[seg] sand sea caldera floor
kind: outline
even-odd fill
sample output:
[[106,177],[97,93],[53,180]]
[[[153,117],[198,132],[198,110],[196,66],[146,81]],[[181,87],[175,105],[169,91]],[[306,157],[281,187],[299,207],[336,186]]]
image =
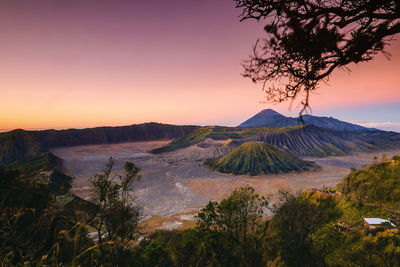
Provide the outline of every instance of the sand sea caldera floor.
[[109,157],[113,157],[115,161],[114,172],[122,171],[125,161],[131,161],[140,168],[141,180],[135,184],[135,197],[143,206],[145,215],[148,219],[153,216],[169,217],[178,214],[182,214],[197,210],[211,200],[220,200],[228,196],[236,188],[247,184],[254,187],[258,193],[276,195],[281,188],[285,188],[295,192],[296,191],[335,185],[350,172],[350,167],[356,167],[373,162],[375,156],[380,159],[384,153],[389,158],[396,154],[400,154],[400,150],[371,153],[361,153],[348,156],[320,158],[305,158],[319,164],[322,168],[317,171],[276,175],[247,176],[243,175],[237,176],[214,172],[203,167],[203,163],[214,153],[212,147],[204,148],[195,145],[190,147],[167,153],[155,155],[146,152],[171,142],[165,141],[138,142],[115,144],[66,147],[55,148],[51,151],[63,160],[66,171],[74,177],[72,184],[72,192],[85,199],[90,199],[90,179],[94,174],[102,172]]

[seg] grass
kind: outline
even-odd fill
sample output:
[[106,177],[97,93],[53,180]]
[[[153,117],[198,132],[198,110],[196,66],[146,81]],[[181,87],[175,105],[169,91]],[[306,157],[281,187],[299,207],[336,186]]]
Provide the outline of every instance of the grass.
[[363,226],[363,218],[376,217],[384,219],[388,219],[391,215],[392,211],[378,205],[371,205],[367,204],[359,203],[342,195],[343,196],[339,196],[333,197],[327,194],[319,192],[315,192],[307,191],[305,193],[307,198],[317,203],[319,199],[333,198],[334,204],[341,214],[337,221],[345,221],[349,223],[353,226]]
[[394,209],[399,209],[400,205],[400,156],[395,156],[391,159],[385,159],[381,162],[377,162],[369,166],[363,166],[359,169],[352,169],[350,174],[344,178],[342,183],[339,186],[340,190],[345,194],[354,199],[357,199],[366,203],[383,206]]

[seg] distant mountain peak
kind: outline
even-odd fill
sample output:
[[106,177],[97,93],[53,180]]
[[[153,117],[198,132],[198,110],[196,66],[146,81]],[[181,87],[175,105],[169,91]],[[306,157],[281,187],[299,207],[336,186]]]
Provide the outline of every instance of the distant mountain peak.
[[[287,117],[271,109],[265,109],[263,110],[241,124],[240,123],[239,127],[281,127],[296,126],[301,124],[301,121],[297,118]],[[315,125],[315,126],[332,129],[340,131],[348,131],[371,130],[377,130],[367,128],[357,125],[339,120],[332,117],[322,117],[310,115],[307,114],[302,116],[305,124]]]
[[239,127],[248,127],[262,125],[267,125],[272,123],[277,120],[286,119],[287,117],[279,113],[272,109],[265,109],[260,112],[246,121],[239,125]]
[[256,113],[256,117],[257,115],[272,116],[278,116],[284,118],[285,116],[279,113],[272,109],[265,109],[263,110],[257,114]]

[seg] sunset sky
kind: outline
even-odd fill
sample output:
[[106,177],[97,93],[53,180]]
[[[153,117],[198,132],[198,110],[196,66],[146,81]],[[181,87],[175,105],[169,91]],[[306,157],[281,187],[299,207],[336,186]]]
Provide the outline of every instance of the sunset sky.
[[[249,56],[253,44],[259,37],[263,37],[263,24],[252,21],[239,22],[240,10],[235,9],[233,0],[151,0],[147,1],[127,0],[56,0],[26,1],[1,0],[0,8],[0,130],[19,128],[31,129],[83,127],[125,125],[152,121],[175,124],[222,125],[234,126],[265,108],[272,108],[288,116],[296,116],[300,109],[295,102],[289,111],[289,103],[278,105],[260,103],[264,97],[260,86],[241,76],[241,62]],[[351,67],[351,74],[341,71],[334,73],[328,85],[323,85],[311,100],[314,115],[328,116],[377,128],[400,131],[400,35],[387,50],[392,56],[390,62],[382,54],[370,62]]]

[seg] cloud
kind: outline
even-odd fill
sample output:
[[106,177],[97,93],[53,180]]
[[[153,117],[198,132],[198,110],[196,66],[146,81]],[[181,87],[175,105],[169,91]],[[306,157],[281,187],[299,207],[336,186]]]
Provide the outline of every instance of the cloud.
[[400,132],[400,122],[377,122],[371,121],[373,122],[353,122],[356,124],[366,127],[371,128],[375,128],[383,130],[393,131]]

